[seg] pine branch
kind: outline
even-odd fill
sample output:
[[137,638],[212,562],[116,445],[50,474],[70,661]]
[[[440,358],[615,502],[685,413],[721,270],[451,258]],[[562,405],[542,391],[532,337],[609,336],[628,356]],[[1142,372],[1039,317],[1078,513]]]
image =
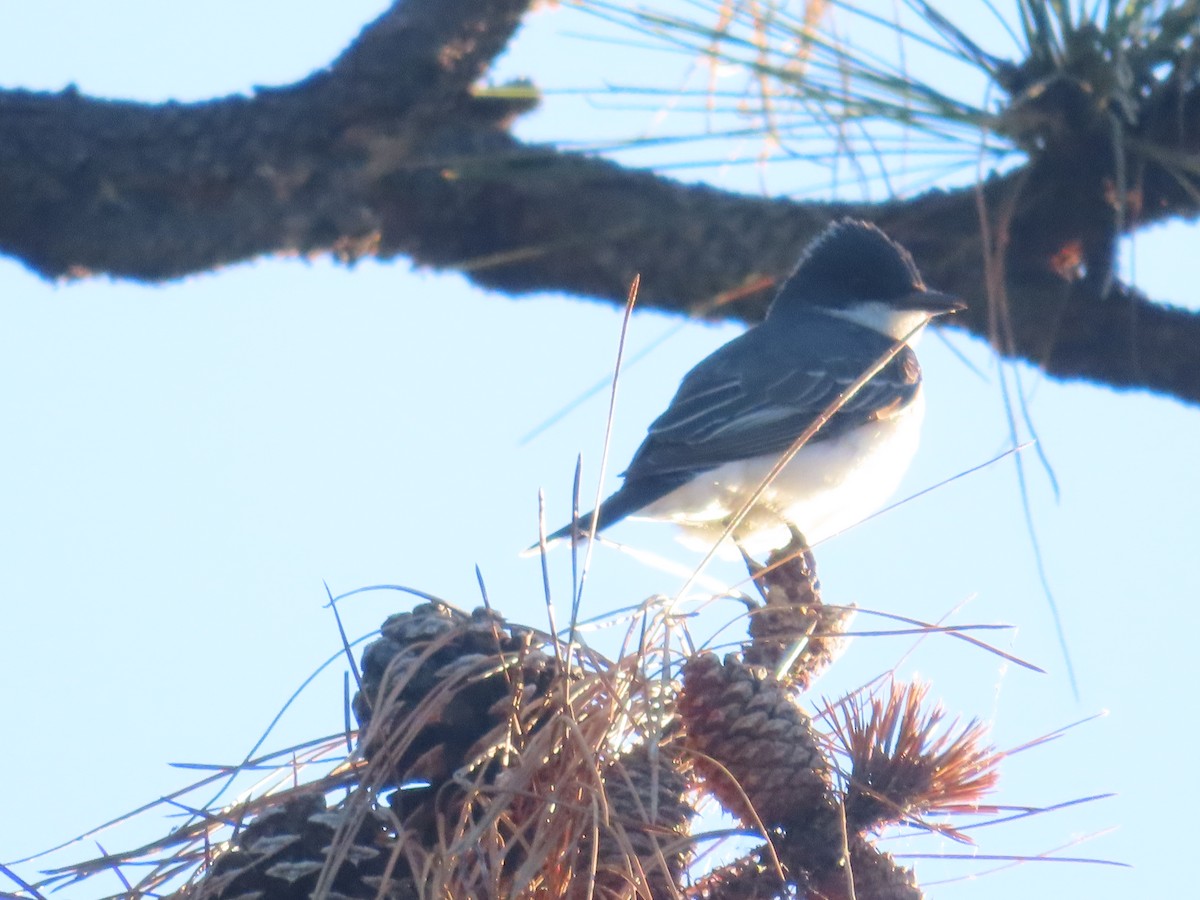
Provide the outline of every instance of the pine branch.
[[[291,86],[193,104],[152,105],[87,98],[76,93],[0,92],[0,249],[48,278],[102,275],[158,282],[265,255],[332,254],[342,259],[405,256],[420,266],[463,271],[479,285],[512,295],[554,290],[621,304],[632,275],[642,274],[642,306],[756,320],[800,248],[832,219],[848,213],[874,220],[912,250],[932,285],[960,294],[972,307],[952,324],[987,338],[989,325],[976,189],[970,188],[879,204],[804,203],[747,196],[682,183],[587,156],[518,142],[506,127],[530,102],[477,95],[471,89],[509,40],[530,4],[521,0],[401,0],[368,27],[332,65]],[[1074,148],[1071,166],[1046,158],[984,183],[981,192],[988,210],[1007,210],[1006,302],[1013,328],[1001,351],[1039,366],[1050,376],[1152,391],[1200,403],[1200,315],[1153,301],[1123,285],[1055,274],[1054,260],[1077,245],[1085,258],[1111,244],[1112,206],[1096,193],[1096,174],[1106,150],[1089,159]],[[1127,216],[1126,231],[1165,217],[1195,217],[1200,197],[1181,174],[1199,142],[1194,113],[1200,89],[1186,85],[1171,103],[1157,97],[1146,122],[1162,121],[1157,153],[1174,152],[1170,170],[1141,157],[1137,216]],[[730,294],[740,300],[713,312],[713,300]]]

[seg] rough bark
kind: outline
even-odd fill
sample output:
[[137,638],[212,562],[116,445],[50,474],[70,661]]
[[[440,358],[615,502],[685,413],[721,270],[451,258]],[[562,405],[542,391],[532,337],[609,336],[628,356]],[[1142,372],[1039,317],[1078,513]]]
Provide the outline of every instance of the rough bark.
[[[621,303],[633,274],[642,274],[641,305],[697,314],[757,319],[800,247],[836,215],[870,217],[911,248],[930,284],[962,295],[971,307],[954,325],[991,339],[1003,353],[1031,361],[1052,376],[1153,391],[1200,403],[1200,315],[1154,301],[1106,277],[1115,232],[1169,217],[1195,217],[1199,193],[1146,156],[1130,161],[1129,203],[1120,222],[1103,181],[1110,162],[1092,128],[1080,145],[971,188],[874,205],[807,203],[747,196],[677,182],[595,158],[522,143],[511,136],[507,126],[529,103],[475,96],[471,89],[511,38],[530,0],[401,0],[368,27],[332,65],[291,86],[193,104],[150,105],[93,99],[75,93],[0,91],[0,249],[49,279],[102,274],[145,281],[166,280],[267,254],[334,254],[342,259],[406,256],[418,265],[463,271],[478,284],[510,294],[557,291]],[[1196,87],[1186,85],[1148,105],[1141,132],[1185,152],[1197,147]],[[979,212],[981,198],[1006,253],[1004,294],[1011,333],[999,335],[985,280]],[[1074,246],[1088,265],[1089,278],[1074,278],[1051,262]]]

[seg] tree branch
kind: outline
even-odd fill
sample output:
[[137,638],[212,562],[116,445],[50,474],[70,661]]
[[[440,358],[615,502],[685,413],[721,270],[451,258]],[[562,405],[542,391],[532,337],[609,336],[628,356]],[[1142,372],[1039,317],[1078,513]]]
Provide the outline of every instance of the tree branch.
[[168,279],[269,253],[363,250],[380,227],[369,194],[389,156],[403,158],[431,124],[456,119],[484,128],[512,113],[511,105],[476,101],[469,89],[509,40],[531,0],[410,0],[396,4],[367,28],[333,66],[289,87],[195,104],[150,105],[89,99],[70,89],[57,95],[0,91],[0,248],[49,278],[100,273],[145,280]]
[[[934,192],[903,202],[868,205],[801,203],[745,196],[677,182],[594,158],[520,143],[507,132],[507,122],[523,105],[475,97],[470,90],[514,32],[530,0],[406,0],[380,16],[332,66],[288,87],[196,104],[147,105],[17,91],[0,94],[0,248],[49,278],[102,273],[140,280],[163,280],[267,254],[333,253],[343,259],[405,255],[421,265],[462,270],[478,284],[511,294],[556,290],[621,303],[633,274],[642,274],[642,305],[756,320],[803,245],[833,218],[848,214],[871,218],[911,248],[931,284],[960,294],[972,307],[953,324],[989,337],[976,190]],[[1006,298],[1012,341],[996,341],[1008,354],[1031,361],[1054,377],[1088,379],[1121,388],[1139,387],[1200,403],[1200,315],[1157,304],[1119,284],[1102,300],[1094,284],[1057,277],[1047,267],[1047,255],[1085,230],[1096,205],[1063,193],[1061,182],[1030,169],[990,179],[981,189],[988,207],[1012,209]],[[1177,182],[1168,182],[1176,214],[1187,199]],[[713,312],[715,298],[736,294],[738,301]]]

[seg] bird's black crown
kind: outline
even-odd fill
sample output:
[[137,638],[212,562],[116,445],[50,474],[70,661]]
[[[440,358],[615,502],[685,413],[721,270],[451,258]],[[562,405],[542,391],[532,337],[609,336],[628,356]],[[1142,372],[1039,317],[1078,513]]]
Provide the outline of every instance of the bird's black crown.
[[794,305],[814,305],[830,308],[844,307],[857,302],[872,300],[887,302],[926,289],[911,255],[874,225],[865,221],[846,218],[833,223],[808,245],[795,270],[782,287],[772,305],[771,312]]

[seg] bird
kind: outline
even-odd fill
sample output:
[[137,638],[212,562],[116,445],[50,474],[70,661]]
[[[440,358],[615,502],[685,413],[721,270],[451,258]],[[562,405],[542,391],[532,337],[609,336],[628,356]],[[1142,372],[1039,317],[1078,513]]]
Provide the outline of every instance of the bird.
[[[786,451],[823,416],[830,416],[773,479],[732,533],[742,554],[776,548],[799,535],[809,546],[847,528],[878,509],[896,489],[916,452],[924,409],[921,371],[913,346],[926,325],[936,317],[966,308],[958,298],[926,287],[909,252],[870,222],[846,217],[832,223],[810,242],[770,305],[764,319],[702,360],[686,374],[668,407],[652,424],[622,475],[623,484],[595,509],[545,537],[546,545],[605,529],[626,518],[668,521],[682,527],[681,541],[699,550],[711,548]],[[891,353],[895,355],[831,416],[830,408],[850,386]]]

